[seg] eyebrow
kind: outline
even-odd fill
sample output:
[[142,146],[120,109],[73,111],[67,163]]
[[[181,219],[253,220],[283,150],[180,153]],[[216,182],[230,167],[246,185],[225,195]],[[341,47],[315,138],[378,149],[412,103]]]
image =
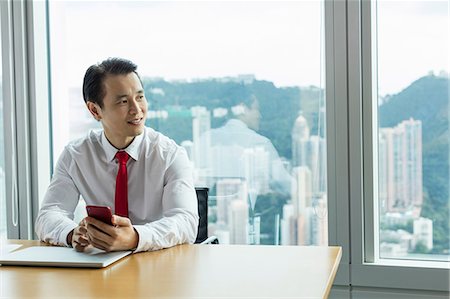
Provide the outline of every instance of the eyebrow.
[[[129,96],[128,94],[120,94],[122,95],[117,95],[116,98],[117,101],[120,100],[125,97],[125,98]],[[142,89],[141,89],[136,92],[136,93],[140,94],[144,94],[144,90]]]

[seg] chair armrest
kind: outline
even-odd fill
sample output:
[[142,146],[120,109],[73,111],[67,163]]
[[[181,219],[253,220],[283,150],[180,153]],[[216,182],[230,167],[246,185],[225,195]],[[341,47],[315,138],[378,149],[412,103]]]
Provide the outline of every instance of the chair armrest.
[[219,241],[217,237],[215,236],[211,236],[209,237],[199,244],[219,244]]

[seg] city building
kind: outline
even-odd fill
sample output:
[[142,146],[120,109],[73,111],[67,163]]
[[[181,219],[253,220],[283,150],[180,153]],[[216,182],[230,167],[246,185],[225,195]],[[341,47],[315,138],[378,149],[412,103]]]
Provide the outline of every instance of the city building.
[[[210,155],[210,140],[208,134],[204,134],[211,129],[211,118],[210,111],[207,110],[206,107],[199,106],[191,107],[192,118],[193,142],[194,144],[193,159],[195,167],[201,169],[205,168],[209,165]],[[204,138],[201,143],[200,139]]]
[[413,233],[415,241],[416,246],[420,243],[426,247],[429,250],[433,249],[433,220],[421,217],[415,220],[414,219],[413,228],[414,228]]
[[379,160],[378,164],[379,172],[378,180],[379,184],[379,196],[382,209],[386,212],[405,212],[409,210],[413,211],[417,218],[420,214],[423,198],[422,165],[422,128],[420,120],[409,119],[402,122],[393,128],[381,128],[379,135]]

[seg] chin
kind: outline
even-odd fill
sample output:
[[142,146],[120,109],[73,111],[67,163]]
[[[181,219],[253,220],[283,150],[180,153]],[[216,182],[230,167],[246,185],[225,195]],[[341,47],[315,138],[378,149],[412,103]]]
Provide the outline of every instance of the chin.
[[138,135],[142,134],[144,130],[144,126],[142,126],[140,127],[135,130],[136,134],[137,135]]
[[136,136],[142,134],[144,130],[144,126],[138,126],[140,127],[133,128],[130,132],[130,136]]

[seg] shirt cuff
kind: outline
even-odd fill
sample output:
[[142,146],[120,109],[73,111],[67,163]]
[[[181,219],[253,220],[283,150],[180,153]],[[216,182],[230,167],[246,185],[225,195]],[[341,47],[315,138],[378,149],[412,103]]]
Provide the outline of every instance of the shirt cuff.
[[134,228],[138,234],[138,238],[139,238],[138,244],[136,248],[133,252],[134,253],[145,251],[147,251],[146,245],[148,237],[148,236],[145,235],[145,231],[148,230],[145,226],[146,225],[133,225]]
[[61,231],[60,237],[59,244],[63,245],[67,247],[72,247],[72,244],[68,244],[67,242],[67,238],[68,234],[78,226],[76,223],[72,222],[73,223],[68,224],[66,228]]

